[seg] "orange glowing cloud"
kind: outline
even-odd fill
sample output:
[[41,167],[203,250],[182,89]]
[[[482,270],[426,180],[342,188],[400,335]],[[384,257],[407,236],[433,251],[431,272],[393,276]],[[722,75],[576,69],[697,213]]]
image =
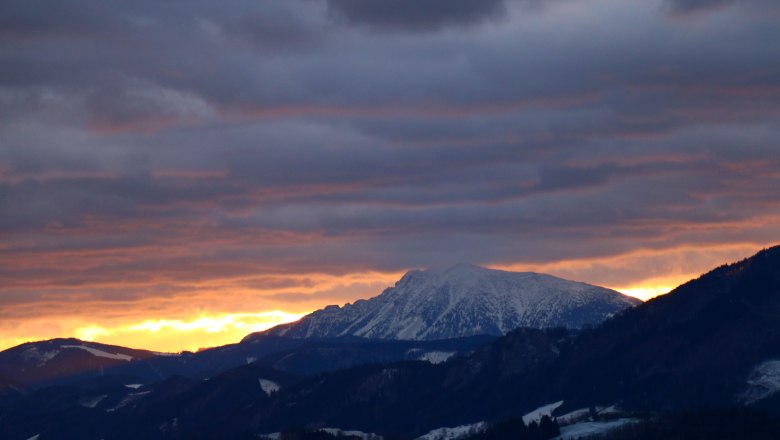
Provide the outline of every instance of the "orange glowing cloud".
[[526,263],[495,265],[496,269],[543,272],[566,278],[604,286],[644,300],[667,293],[676,287],[722,264],[740,260],[753,254],[763,246],[752,242],[717,245],[685,246],[657,249],[641,249],[610,257],[577,259],[531,264]]
[[300,319],[305,313],[289,313],[275,310],[255,313],[240,313],[217,315],[203,315],[189,320],[173,319],[148,320],[141,322],[115,326],[104,326],[91,324],[73,329],[71,333],[80,339],[124,346],[138,346],[161,352],[177,352],[183,350],[195,351],[201,348],[219,346],[236,342],[251,333],[265,330],[276,325]]

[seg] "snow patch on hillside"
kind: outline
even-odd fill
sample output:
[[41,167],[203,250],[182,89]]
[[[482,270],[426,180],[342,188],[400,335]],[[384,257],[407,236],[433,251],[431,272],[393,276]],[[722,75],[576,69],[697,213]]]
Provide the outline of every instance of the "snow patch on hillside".
[[167,432],[178,427],[179,422],[179,418],[178,417],[174,417],[174,418],[162,424],[159,428],[159,430],[163,432]]
[[623,411],[621,407],[616,403],[608,407],[596,407],[597,413],[599,415],[617,414]]
[[258,381],[261,387],[265,394],[269,396],[273,393],[279,391],[281,387],[278,383],[264,378],[259,378]]
[[335,436],[341,436],[346,437],[359,438],[362,440],[381,440],[384,438],[378,434],[372,433],[367,433],[362,431],[352,430],[344,430],[337,428],[320,428],[319,431],[328,433]]
[[455,352],[450,352],[434,351],[432,352],[427,352],[420,356],[417,360],[426,361],[432,364],[439,364],[445,362],[455,355]]
[[523,416],[523,421],[526,425],[532,422],[537,422],[541,420],[544,416],[548,416],[552,417],[552,412],[563,404],[565,402],[562,400],[557,402],[542,406],[528,413]]
[[[580,408],[559,416],[554,416],[560,426],[570,425],[591,419],[591,410],[588,408]],[[608,407],[602,406],[597,406],[594,408],[595,414],[600,416],[617,414],[623,412],[619,408],[617,404]]]
[[85,350],[95,356],[100,357],[118,360],[130,361],[134,358],[132,356],[123,354],[116,353],[116,354],[104,351],[90,347],[81,345],[62,345],[61,348],[73,348]]
[[757,365],[750,373],[747,380],[747,386],[745,390],[738,399],[742,404],[750,404],[770,396],[780,391],[780,360],[770,360]]
[[617,420],[597,422],[583,422],[561,427],[561,435],[553,440],[572,440],[580,438],[587,438],[594,435],[603,434],[629,424],[635,423],[639,420],[635,419],[622,418]]
[[567,425],[575,423],[584,420],[590,416],[590,410],[587,408],[581,408],[560,416],[556,416],[556,419],[559,425]]
[[103,400],[108,396],[106,395],[102,395],[100,396],[99,396],[82,401],[81,406],[88,408],[94,408]]
[[47,362],[57,356],[60,352],[60,350],[41,351],[35,346],[31,346],[22,351],[22,356],[25,361],[32,361],[36,362],[36,366],[40,367],[44,366]]
[[[320,428],[315,431],[325,432],[335,436],[341,436],[346,437],[359,438],[362,440],[383,440],[383,436],[373,433],[367,433],[362,431],[352,430],[344,430],[337,428]],[[266,440],[279,440],[281,436],[281,432],[273,432],[275,433],[260,434],[258,437]]]
[[136,400],[142,397],[151,393],[151,391],[144,391],[142,392],[134,393],[130,393],[124,398],[113,408],[105,410],[107,412],[113,412],[126,406]]
[[417,438],[416,440],[456,440],[462,438],[485,431],[487,427],[486,422],[479,422],[473,424],[463,425],[455,427],[444,427],[435,429],[430,431],[426,434]]

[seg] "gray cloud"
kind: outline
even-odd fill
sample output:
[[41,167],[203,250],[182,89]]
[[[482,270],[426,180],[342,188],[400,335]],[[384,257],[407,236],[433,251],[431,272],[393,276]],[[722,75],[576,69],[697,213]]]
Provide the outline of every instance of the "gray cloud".
[[377,29],[384,30],[434,31],[449,26],[467,26],[477,24],[487,20],[496,19],[506,14],[504,0],[432,0],[424,2],[416,2],[412,0],[399,0],[391,2],[380,0],[327,0],[328,8],[337,19],[342,19],[351,25],[366,26]]
[[666,0],[666,6],[672,14],[685,16],[702,12],[713,11],[731,6],[738,6],[760,16],[776,18],[780,17],[780,4],[772,0]]

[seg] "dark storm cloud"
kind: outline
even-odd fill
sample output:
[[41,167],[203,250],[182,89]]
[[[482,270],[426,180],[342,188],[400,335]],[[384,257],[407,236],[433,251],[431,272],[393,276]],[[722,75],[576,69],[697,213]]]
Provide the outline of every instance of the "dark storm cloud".
[[4,2],[0,7],[0,38],[108,37],[113,40],[120,39],[141,31],[152,32],[163,31],[162,25],[173,31],[180,31],[196,26],[208,32],[221,32],[253,34],[259,37],[265,37],[273,43],[295,41],[312,31],[302,26],[301,16],[296,14],[296,8],[285,6],[299,1],[267,0],[262,5],[240,0],[229,0],[218,6],[206,1],[189,1],[173,0],[163,4],[149,0],[141,0],[131,3],[91,0],[77,0],[64,4],[56,1],[45,0],[34,2]]
[[117,30],[120,25],[116,19],[115,7],[119,5],[114,2],[105,2],[86,0],[79,0],[67,4],[53,1],[27,2],[15,2],[11,1],[3,2],[0,6],[0,38],[16,38],[20,39],[40,37],[85,36],[101,33],[108,34]]
[[363,25],[380,29],[426,31],[435,30],[448,26],[464,26],[476,24],[488,19],[496,19],[505,13],[504,0],[431,0],[422,2],[411,0],[398,0],[391,2],[380,0],[326,0],[331,11],[338,18],[342,18],[352,25]]
[[[628,2],[605,0],[539,2],[517,1],[442,1],[306,0],[113,3],[79,0],[62,7],[59,2],[4,2],[0,13],[0,283],[9,287],[6,304],[46,285],[52,297],[80,288],[98,300],[125,300],[170,293],[178,282],[186,293],[193,284],[263,290],[297,286],[255,276],[319,272],[344,274],[359,270],[395,271],[434,264],[539,262],[608,257],[648,249],[671,252],[678,247],[773,242],[780,214],[777,140],[780,136],[780,36],[775,3],[759,0],[739,2]],[[712,7],[719,13],[670,17],[669,6],[681,13]],[[303,282],[296,300],[310,300]],[[633,271],[620,280],[641,279]]]

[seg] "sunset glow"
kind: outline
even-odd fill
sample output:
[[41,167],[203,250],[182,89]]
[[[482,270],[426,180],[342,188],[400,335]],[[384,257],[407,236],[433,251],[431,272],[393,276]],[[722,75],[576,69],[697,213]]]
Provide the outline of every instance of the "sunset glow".
[[[14,320],[12,315],[0,328],[0,348],[7,348],[31,340],[59,337],[74,337],[85,340],[165,352],[194,351],[202,348],[238,342],[246,335],[281,323],[293,321],[314,310],[332,304],[338,305],[374,296],[392,286],[404,273],[368,271],[339,275],[316,273],[251,276],[229,279],[202,280],[197,286],[182,283],[182,301],[172,301],[165,298],[149,298],[137,303],[82,302],[79,308],[90,314],[79,314],[72,306],[53,299],[37,301],[38,313],[48,311],[42,318],[23,318],[31,312],[31,308],[22,304],[9,310],[23,316]],[[517,271],[535,271],[609,287],[631,296],[646,300],[664,293],[725,261],[739,260],[751,254],[760,244],[743,243],[723,246],[689,247],[656,250],[634,251],[618,256],[537,263],[485,264],[492,268]],[[144,287],[127,284],[127,289],[136,289]],[[143,318],[144,313],[154,318]]]
[[[47,292],[32,303],[20,302],[12,307],[7,305],[7,318],[0,325],[0,348],[8,348],[26,341],[56,337],[74,337],[85,340],[165,352],[194,351],[202,348],[238,342],[249,333],[266,329],[281,323],[293,321],[314,310],[332,304],[339,305],[374,296],[393,285],[403,274],[403,270],[390,272],[368,271],[339,274],[309,273],[286,273],[224,278],[217,277],[177,283],[174,275],[157,274],[167,277],[165,295],[115,301],[95,300],[87,292],[127,290],[141,292],[158,287],[156,283],[124,281],[124,286],[112,282],[104,285],[96,282],[89,290],[54,281],[43,290],[40,283],[15,287],[27,292]],[[540,272],[608,287],[644,300],[666,293],[675,287],[726,261],[735,261],[750,255],[761,243],[740,243],[716,246],[682,246],[665,249],[637,250],[614,256],[532,263],[484,264],[495,269]],[[67,260],[52,258],[52,264],[61,262],[74,265],[81,259],[92,260],[91,252],[83,254],[69,254]]]
[[304,314],[294,314],[277,311],[237,314],[215,316],[202,316],[190,321],[176,320],[149,320],[139,323],[114,327],[106,327],[91,325],[75,329],[74,334],[79,339],[123,346],[137,346],[160,352],[178,352],[184,350],[197,351],[198,349],[228,344],[237,342],[250,333],[261,331],[282,323],[291,322],[300,318]]

